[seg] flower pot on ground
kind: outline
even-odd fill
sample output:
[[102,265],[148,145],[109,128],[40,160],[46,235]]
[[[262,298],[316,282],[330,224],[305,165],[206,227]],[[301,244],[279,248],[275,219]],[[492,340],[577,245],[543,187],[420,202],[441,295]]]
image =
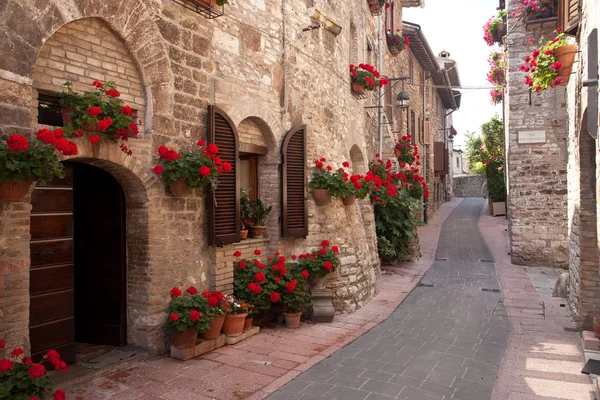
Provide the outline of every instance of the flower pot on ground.
[[63,138],[64,132],[59,129],[52,131],[41,129],[37,135],[37,139],[29,141],[25,136],[18,134],[13,134],[6,136],[0,136],[0,201],[21,201],[35,181],[41,184],[48,182],[55,178],[64,178],[64,167],[59,161],[59,155],[67,156],[76,155],[78,152],[76,144]]
[[284,312],[285,323],[287,328],[293,328],[291,329],[299,328],[302,314],[301,312],[294,313],[290,313]]
[[199,331],[205,331],[208,327],[208,304],[206,299],[198,295],[195,288],[191,286],[183,293],[179,288],[175,287],[170,291],[171,301],[167,310],[168,316],[166,326],[173,332],[173,346],[180,348],[190,348],[195,346]]
[[213,292],[203,292],[201,296],[206,299],[208,308],[207,310],[207,314],[209,318],[208,329],[201,334],[204,339],[215,339],[219,337],[225,320],[225,311],[224,309],[225,297],[220,291],[215,291]]
[[184,197],[190,195],[191,192],[185,181],[182,179],[178,179],[178,180],[174,182],[175,183],[169,185],[169,190],[172,196],[175,197]]
[[248,316],[249,309],[247,303],[238,299],[233,296],[226,296],[223,304],[223,308],[226,314],[226,315],[222,331],[227,336],[233,336],[233,337],[241,335],[244,329],[246,317]]
[[155,166],[153,170],[155,174],[163,179],[165,186],[169,187],[173,196],[177,197],[184,196],[189,194],[189,189],[207,187],[213,190],[218,186],[218,178],[220,174],[231,172],[232,166],[227,162],[223,162],[217,155],[219,151],[218,147],[213,144],[206,144],[203,140],[199,140],[197,144],[199,148],[200,152],[187,152],[177,153],[177,151],[164,145],[159,147],[157,152],[160,158],[161,164]]
[[251,316],[247,316],[244,323],[244,330],[247,330],[251,328],[253,324],[253,318]]
[[188,328],[182,332],[173,332],[173,346],[180,348],[190,348],[195,346],[197,339],[198,333],[198,329],[192,329]]
[[266,235],[266,226],[262,226],[252,225],[250,228],[250,233],[252,238],[264,238]]
[[242,240],[246,240],[248,236],[249,230],[247,229],[241,229],[240,232],[240,239]]
[[63,119],[65,123],[65,133],[70,137],[81,137],[84,131],[89,132],[90,141],[99,134],[114,142],[119,144],[120,149],[130,156],[132,152],[125,143],[132,137],[136,137],[139,133],[138,125],[142,124],[132,108],[119,99],[120,95],[113,82],[105,82],[95,81],[91,84],[96,88],[95,92],[89,92],[81,94],[73,90],[71,82],[64,83],[66,90],[60,94],[60,103],[62,107]]
[[343,198],[343,202],[344,206],[350,206],[354,204],[355,204],[356,197],[355,195],[351,195]]
[[504,201],[498,202],[493,201],[492,204],[492,215],[494,216],[498,216],[505,215],[506,211],[506,204]]

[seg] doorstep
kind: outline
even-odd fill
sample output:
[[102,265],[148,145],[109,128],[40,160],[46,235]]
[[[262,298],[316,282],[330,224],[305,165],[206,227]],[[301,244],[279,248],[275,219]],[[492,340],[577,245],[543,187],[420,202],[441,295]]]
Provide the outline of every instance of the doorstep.
[[185,361],[195,358],[210,352],[226,345],[234,345],[246,339],[259,333],[261,327],[253,326],[245,331],[240,335],[236,336],[226,336],[222,333],[217,339],[206,339],[198,338],[195,346],[190,348],[178,348],[174,346],[171,346],[170,356],[175,359]]

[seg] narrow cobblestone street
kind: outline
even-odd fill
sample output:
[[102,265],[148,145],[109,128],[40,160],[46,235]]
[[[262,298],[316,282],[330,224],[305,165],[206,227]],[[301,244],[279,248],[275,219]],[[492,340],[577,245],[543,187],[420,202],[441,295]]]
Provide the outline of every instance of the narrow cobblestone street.
[[346,400],[363,399],[438,399],[449,398],[475,400],[490,398],[510,333],[506,311],[501,300],[501,295],[492,256],[480,234],[477,226],[484,199],[468,199],[463,201],[443,224],[435,261],[416,288],[387,320],[330,357],[306,372],[268,399],[299,399],[306,400],[321,398]]

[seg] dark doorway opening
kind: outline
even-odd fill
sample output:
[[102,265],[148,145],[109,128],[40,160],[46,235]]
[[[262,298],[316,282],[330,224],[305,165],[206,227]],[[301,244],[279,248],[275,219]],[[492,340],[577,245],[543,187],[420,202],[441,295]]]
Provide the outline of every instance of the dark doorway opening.
[[66,177],[35,188],[32,195],[31,237],[30,308],[30,337],[33,357],[38,360],[50,349],[57,349],[66,362],[74,363],[77,357],[76,343],[100,345],[121,346],[126,344],[126,283],[125,198],[121,186],[111,174],[97,167],[75,162],[65,162]]

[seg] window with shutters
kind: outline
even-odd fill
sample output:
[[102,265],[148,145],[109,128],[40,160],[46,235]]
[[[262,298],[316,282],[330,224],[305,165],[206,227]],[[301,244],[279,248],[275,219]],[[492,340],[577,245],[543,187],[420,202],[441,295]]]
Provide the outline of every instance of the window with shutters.
[[257,154],[244,154],[240,153],[240,162],[239,166],[240,174],[240,188],[248,192],[250,200],[254,200],[258,198],[260,192],[259,189],[259,159]]
[[240,195],[240,184],[238,144],[239,140],[236,128],[230,118],[221,110],[213,105],[208,106],[208,142],[216,145],[219,149],[219,156],[223,162],[229,162],[233,168],[230,173],[220,175],[218,187],[211,192],[208,200],[209,212],[209,245],[220,246],[240,241],[240,209],[239,205]]
[[303,125],[292,129],[286,135],[283,141],[281,153],[283,158],[282,174],[282,236],[287,237],[306,237],[308,234],[308,210],[306,202],[307,175],[306,168],[306,145],[307,127]]
[[385,11],[385,28],[386,32],[395,33],[394,18],[394,1],[390,1],[390,5]]
[[559,26],[562,26],[565,33],[576,35],[581,18],[581,0],[559,0]]

